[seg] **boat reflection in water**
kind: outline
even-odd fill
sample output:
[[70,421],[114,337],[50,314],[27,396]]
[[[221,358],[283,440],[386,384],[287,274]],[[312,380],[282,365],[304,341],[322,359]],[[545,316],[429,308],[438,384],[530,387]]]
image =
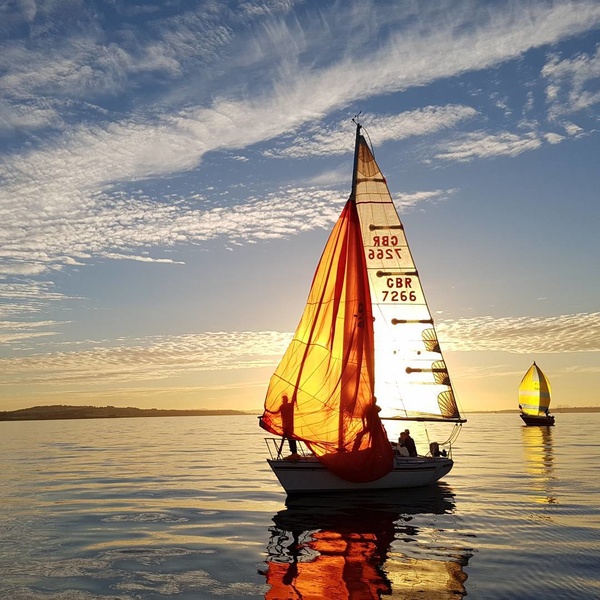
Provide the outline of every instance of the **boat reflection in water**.
[[338,600],[364,600],[384,597],[441,599],[461,598],[467,594],[464,585],[467,576],[463,570],[473,550],[462,547],[454,528],[454,518],[440,517],[440,524],[430,515],[450,515],[455,507],[451,490],[442,483],[417,490],[380,492],[376,494],[326,495],[286,499],[286,508],[275,515],[268,548],[265,574],[269,588],[265,600],[319,599]]
[[554,471],[553,429],[549,427],[521,427],[522,438],[526,470],[532,482],[533,496],[533,502],[544,504],[554,504],[558,501],[554,491],[555,476]]

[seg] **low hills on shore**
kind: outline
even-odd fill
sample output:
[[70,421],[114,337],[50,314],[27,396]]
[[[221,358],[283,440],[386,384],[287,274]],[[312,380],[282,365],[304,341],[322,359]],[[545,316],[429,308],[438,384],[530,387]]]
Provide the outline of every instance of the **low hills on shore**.
[[[250,415],[260,415],[261,410],[246,411],[223,409],[203,409],[191,410],[169,409],[143,409],[132,407],[120,407],[108,406],[104,407],[88,406],[56,405],[39,406],[11,411],[0,411],[0,421],[47,420],[78,419],[119,418],[152,417],[217,416]],[[557,407],[550,412],[557,414],[562,413],[579,413],[600,412],[600,407]],[[509,410],[485,411],[471,411],[471,414],[487,414],[518,413],[518,410],[508,409]]]
[[256,413],[236,410],[208,410],[188,410],[166,409],[143,409],[131,407],[117,407],[109,406],[103,407],[87,406],[52,405],[50,406],[39,406],[12,411],[0,411],[0,421],[45,420],[108,418],[160,417],[198,416],[247,415]]

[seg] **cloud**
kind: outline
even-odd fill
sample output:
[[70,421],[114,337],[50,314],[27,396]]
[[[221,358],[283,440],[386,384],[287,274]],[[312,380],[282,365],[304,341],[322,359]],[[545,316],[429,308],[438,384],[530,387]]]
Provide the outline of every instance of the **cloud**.
[[139,256],[122,254],[114,253],[107,252],[102,255],[106,258],[117,260],[131,260],[141,262],[155,263],[168,264],[185,264],[181,261],[175,261],[171,259],[166,259],[164,258],[160,259],[154,258],[147,256]]
[[5,369],[0,376],[0,385],[59,386],[82,385],[93,388],[108,384],[122,384],[130,382],[167,380],[203,371],[223,371],[264,367],[273,365],[284,352],[291,339],[291,334],[275,332],[208,332],[206,333],[127,340],[129,344],[105,345],[98,343],[88,349],[55,352],[24,357],[17,357],[0,359],[0,363]]
[[[26,384],[43,389],[49,386],[69,387],[75,385],[84,391],[104,386],[167,381],[175,386],[182,379],[196,378],[203,372],[274,368],[283,354],[292,337],[292,332],[265,332],[236,331],[232,332],[210,332],[173,336],[161,336],[119,340],[116,344],[105,342],[87,342],[90,348],[70,350],[67,344],[63,350],[23,357],[0,358],[0,385],[7,389],[11,386]],[[546,353],[600,352],[600,313],[581,313],[544,318],[532,317],[501,318],[485,317],[438,323],[438,333],[444,350],[456,352],[484,352],[488,351],[530,354],[542,350]]]
[[594,54],[588,54],[582,53],[570,59],[561,59],[556,55],[552,55],[542,70],[542,75],[547,81],[546,94],[549,116],[552,120],[566,115],[570,115],[590,108],[596,104],[600,103],[600,92],[597,87],[600,82],[600,45]]
[[339,203],[346,199],[344,193],[315,187],[308,188],[288,187],[257,197],[249,197],[244,204],[227,208],[220,207],[204,210],[193,208],[186,202],[159,203],[143,195],[137,198],[122,193],[113,197],[95,194],[92,200],[77,202],[75,196],[66,207],[67,198],[60,198],[46,195],[43,206],[32,190],[28,202],[29,206],[11,205],[1,211],[0,235],[8,241],[0,251],[1,262],[0,275],[32,275],[59,269],[66,265],[84,264],[92,258],[126,259],[146,262],[179,263],[169,258],[152,257],[141,253],[139,249],[155,247],[171,247],[182,244],[195,244],[220,237],[231,240],[246,241],[281,237],[316,228],[324,228],[336,220]]
[[[48,162],[62,164],[71,174],[88,167],[88,188],[97,189],[108,181],[121,181],[185,170],[195,166],[206,152],[219,148],[240,148],[293,130],[305,123],[320,119],[329,112],[378,94],[391,93],[470,71],[483,69],[517,57],[529,49],[551,43],[591,28],[600,21],[600,7],[595,3],[561,3],[521,7],[518,20],[511,11],[487,10],[475,17],[458,10],[434,27],[425,17],[410,29],[392,35],[376,49],[368,47],[357,53],[343,56],[336,62],[318,67],[298,63],[299,57],[281,59],[293,63],[269,71],[274,77],[264,91],[255,96],[243,96],[236,88],[212,91],[212,102],[196,108],[181,110],[178,118],[164,117],[158,110],[153,116],[142,108],[137,118],[120,120],[104,127],[77,127],[54,146],[48,145],[44,152],[57,155]],[[127,85],[127,73],[142,70],[157,43],[148,37],[146,49],[138,49],[136,62],[123,57],[133,53],[131,49],[111,45],[103,54],[102,62],[111,66],[109,78],[107,68],[96,68],[97,45],[88,37],[79,44],[63,44],[60,49],[66,54],[72,46],[78,54],[63,57],[43,50],[31,57],[23,47],[6,58],[6,66],[27,63],[27,68],[0,78],[0,86],[7,90],[24,90],[23,94],[32,97],[56,83],[66,87],[65,97],[72,97],[72,91],[98,93],[93,80],[102,81],[97,85]],[[200,12],[165,20],[157,32],[169,49],[160,54],[174,56],[176,62],[192,61],[190,51],[196,59],[202,51],[192,48],[191,39],[207,44],[204,33],[210,31],[209,40],[215,39],[213,14],[200,30],[193,28],[208,16]],[[287,46],[295,47],[294,39],[304,35],[302,30],[287,28],[286,33]],[[331,29],[339,29],[340,15],[320,13]],[[197,86],[184,93],[185,85],[178,93],[169,92],[165,99],[171,102],[182,93],[197,94]],[[19,158],[24,164],[45,156],[34,153]],[[230,33],[214,42],[215,47],[231,42]],[[238,40],[241,48],[246,46],[248,32]],[[78,183],[72,178],[64,178],[68,186]],[[175,24],[184,26],[183,32],[177,32]],[[305,45],[298,43],[298,54]],[[59,168],[55,176],[63,176]]]
[[424,191],[396,194],[394,198],[396,206],[401,207],[402,211],[404,212],[424,202],[436,202],[445,200],[458,191],[455,189],[439,190]]
[[[466,106],[451,105],[439,107],[430,106],[396,115],[387,116],[367,115],[362,123],[369,136],[377,140],[378,146],[389,140],[397,141],[416,136],[423,136],[435,133],[455,126],[461,121],[472,118],[477,114],[477,110]],[[265,151],[265,156],[275,157],[300,158],[311,156],[345,154],[352,151],[352,147],[348,142],[348,132],[341,123],[334,126],[313,128],[306,135],[296,136],[291,144],[287,144],[284,148]]]
[[[110,124],[76,126],[45,147],[7,158],[0,167],[0,174],[6,181],[11,198],[19,197],[29,215],[37,212],[31,198],[44,197],[52,204],[58,196],[63,205],[92,201],[91,195],[116,181],[127,181],[188,170],[196,166],[207,152],[222,148],[239,149],[293,130],[304,123],[313,122],[333,110],[371,96],[405,89],[468,71],[481,69],[514,58],[529,49],[589,29],[600,20],[600,8],[596,3],[535,5],[528,9],[522,8],[524,18],[515,19],[512,13],[488,10],[468,27],[459,28],[461,13],[437,27],[421,21],[411,30],[393,35],[379,47],[360,54],[341,57],[337,62],[317,68],[297,64],[295,68],[275,70],[271,87],[255,97],[236,97],[231,93],[216,93],[211,104],[181,110],[174,116],[144,113],[130,119],[122,118]],[[90,90],[89,82],[80,80],[65,83],[65,75],[85,71],[91,55],[96,52],[94,42],[75,46],[84,56],[50,58],[46,51],[30,57],[24,49],[13,51],[19,65],[28,64],[18,73],[9,73],[0,79],[0,85],[6,90],[25,90],[24,94],[35,95],[55,81],[71,89]],[[389,139],[425,133],[454,124],[475,112],[467,107],[443,107],[413,111],[413,123],[396,117],[388,118]],[[190,34],[196,39],[204,39],[192,26],[200,21],[201,14],[187,14],[162,23],[161,35],[170,41],[170,53],[189,58]],[[185,23],[185,30],[173,41],[175,23]],[[378,134],[386,135],[385,121],[374,127]],[[124,70],[116,65],[114,79],[119,80]],[[126,50],[114,48],[115,57]],[[302,34],[289,30],[291,38]],[[6,57],[7,67],[16,61]],[[105,71],[100,70],[102,81],[106,80]],[[332,148],[342,148],[333,139]],[[328,23],[333,28],[339,17]],[[68,52],[69,44],[64,44],[63,51]],[[109,62],[119,65],[119,59]]]
[[[316,187],[286,187],[258,197],[249,197],[244,204],[231,207],[220,206],[205,210],[193,208],[187,203],[158,204],[147,197],[133,198],[125,194],[116,198],[95,196],[95,204],[81,202],[62,212],[59,207],[39,212],[34,218],[26,218],[22,207],[14,206],[4,210],[4,218],[0,223],[0,236],[7,241],[0,250],[0,318],[24,318],[33,319],[51,304],[76,300],[56,290],[53,282],[34,281],[30,276],[50,274],[67,266],[85,265],[93,259],[128,260],[177,265],[183,262],[170,258],[147,255],[147,248],[166,248],[201,243],[220,238],[238,244],[297,235],[299,231],[329,228],[336,220],[347,193],[339,190]],[[14,326],[0,322],[0,340],[9,344],[47,335],[55,335],[55,331],[46,333],[14,331]]]
[[600,352],[600,313],[578,313],[551,317],[511,317],[503,318],[483,317],[471,319],[462,319],[452,322],[442,322],[438,324],[438,332],[444,349],[452,351],[498,351],[522,354],[529,354],[542,351],[546,353],[589,352]]
[[[326,127],[323,118],[381,95],[409,89],[502,64],[529,51],[593,29],[600,21],[600,6],[595,2],[548,2],[511,5],[510,10],[489,6],[471,12],[472,4],[425,3],[398,12],[397,7],[360,2],[288,15],[295,3],[276,1],[246,4],[236,14],[211,3],[167,17],[157,2],[148,19],[133,22],[131,8],[117,7],[127,19],[114,28],[85,2],[76,4],[21,2],[1,27],[10,34],[0,47],[0,133],[6,141],[0,160],[0,238],[0,276],[8,284],[0,289],[4,301],[0,314],[11,320],[42,312],[45,303],[66,300],[49,282],[34,284],[32,279],[100,258],[176,263],[162,255],[165,249],[220,238],[236,244],[281,237],[330,225],[347,193],[320,187],[290,187],[244,198],[244,204],[200,210],[191,193],[187,200],[117,190],[119,186],[150,178],[161,181],[174,174],[191,174],[213,152],[230,149],[241,168],[240,151],[270,139],[274,155],[299,157],[348,151],[347,135],[339,125]],[[378,143],[443,132],[481,115],[473,107],[458,104],[409,110],[395,115],[372,115],[364,121]],[[441,160],[461,160],[518,153],[560,140],[558,134],[530,132],[525,134],[476,132],[451,141],[436,157]],[[570,106],[587,106],[592,98],[586,85],[595,79],[599,53],[570,60],[550,59],[543,74],[551,86],[574,90]],[[436,190],[398,196],[399,202],[412,204],[425,198],[442,198],[451,191]],[[329,171],[314,183],[335,183],[338,173]],[[567,136],[579,130],[578,124],[565,123]],[[313,124],[318,123],[328,135],[320,138]],[[20,31],[30,31],[28,40],[19,39]],[[29,334],[7,330],[5,336]],[[77,12],[63,20],[65,9]]]
[[[4,319],[15,315],[24,310],[28,312],[36,310],[42,303],[66,300],[67,296],[55,290],[52,282],[45,282],[30,280],[20,280],[7,283],[0,281],[0,318]],[[15,304],[10,304],[12,300]]]
[[[543,141],[537,132],[530,132],[523,134],[518,134],[506,132],[497,134],[489,134],[481,131],[461,135],[457,139],[438,145],[438,151],[434,154],[435,158],[442,160],[469,161],[479,158],[490,158],[500,156],[516,156],[524,152],[536,149],[543,145]],[[557,138],[552,138],[552,143],[556,142]]]

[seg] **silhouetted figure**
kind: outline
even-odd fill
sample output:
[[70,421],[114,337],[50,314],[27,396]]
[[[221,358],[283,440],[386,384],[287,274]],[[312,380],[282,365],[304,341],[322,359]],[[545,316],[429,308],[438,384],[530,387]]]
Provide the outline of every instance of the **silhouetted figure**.
[[293,454],[297,454],[297,441],[291,437],[294,433],[294,409],[293,404],[286,395],[283,395],[282,400],[282,404],[280,409],[282,420],[283,434],[285,438],[287,438],[290,451]]
[[406,441],[407,435],[405,431],[401,431],[396,448],[398,454],[402,456],[410,456],[408,448],[406,446]]
[[438,442],[435,442],[435,441],[430,443],[430,451],[432,456],[435,457],[446,457],[447,453],[445,449],[440,450]]
[[417,457],[417,452],[415,443],[413,439],[410,435],[410,432],[407,428],[404,433],[406,434],[406,437],[404,441],[404,445],[407,449],[409,453],[409,456],[413,457]]
[[377,423],[377,416],[381,409],[379,406],[377,406],[374,399],[373,403],[368,406],[362,417],[362,422],[363,428],[357,436],[353,445],[352,451],[354,452],[360,450],[363,437],[367,434],[371,435]]

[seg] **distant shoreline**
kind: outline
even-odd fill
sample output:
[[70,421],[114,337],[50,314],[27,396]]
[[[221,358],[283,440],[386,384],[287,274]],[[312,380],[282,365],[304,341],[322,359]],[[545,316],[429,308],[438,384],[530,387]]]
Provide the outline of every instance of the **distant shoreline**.
[[176,409],[143,409],[131,407],[116,407],[110,406],[104,407],[82,406],[54,405],[52,406],[40,406],[12,411],[0,411],[0,421],[50,420],[80,419],[117,418],[162,417],[209,416],[229,416],[258,414],[254,411],[246,411],[219,409],[180,410]]
[[[122,418],[157,417],[215,416],[258,415],[263,411],[258,410],[252,411],[245,411],[222,409],[203,409],[189,410],[167,409],[143,409],[132,407],[117,407],[109,406],[105,407],[85,406],[54,405],[50,406],[40,406],[12,411],[0,411],[0,421],[54,420],[75,419]],[[550,411],[555,414],[566,413],[593,413],[600,412],[600,407],[558,407]],[[511,414],[519,413],[518,408],[493,411],[471,411],[466,414]]]

